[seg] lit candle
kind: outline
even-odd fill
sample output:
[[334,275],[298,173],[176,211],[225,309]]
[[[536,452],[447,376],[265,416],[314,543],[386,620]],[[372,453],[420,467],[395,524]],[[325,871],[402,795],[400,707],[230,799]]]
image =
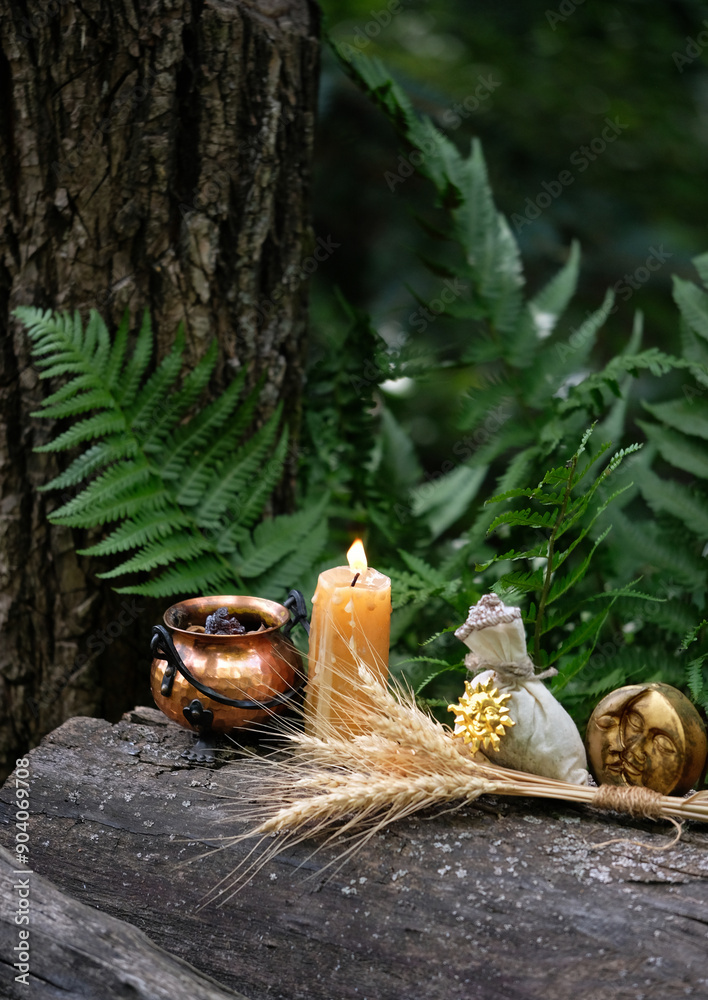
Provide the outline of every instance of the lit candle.
[[366,731],[360,722],[357,707],[362,704],[364,697],[359,688],[358,665],[362,662],[378,680],[385,684],[388,672],[391,602],[391,579],[368,566],[362,542],[357,539],[347,554],[349,566],[334,567],[320,574],[314,597],[309,649],[309,675],[305,703],[305,727],[309,735],[325,738],[332,733],[354,735]]

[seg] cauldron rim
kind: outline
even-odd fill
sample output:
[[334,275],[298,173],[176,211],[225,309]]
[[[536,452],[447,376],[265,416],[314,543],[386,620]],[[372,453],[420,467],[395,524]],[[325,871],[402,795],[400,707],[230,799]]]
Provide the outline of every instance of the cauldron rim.
[[[174,633],[195,640],[225,643],[268,635],[278,630],[290,620],[290,614],[285,606],[275,601],[249,595],[215,595],[197,597],[178,602],[168,608],[163,615],[164,624]],[[266,626],[263,630],[232,635],[191,632],[173,623],[180,612],[185,614],[191,624],[203,624],[207,615],[211,614],[220,607],[227,607],[230,614],[244,614],[257,615]],[[190,611],[195,617],[191,618]]]

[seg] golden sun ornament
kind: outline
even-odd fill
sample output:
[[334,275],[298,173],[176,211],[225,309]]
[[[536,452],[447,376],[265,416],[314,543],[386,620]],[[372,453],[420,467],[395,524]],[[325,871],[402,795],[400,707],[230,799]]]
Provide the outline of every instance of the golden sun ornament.
[[465,692],[457,705],[448,705],[448,711],[455,713],[455,723],[454,736],[462,736],[465,744],[469,744],[472,753],[487,749],[499,751],[500,737],[505,736],[506,728],[515,724],[508,714],[505,703],[512,696],[508,693],[500,695],[491,677],[486,683],[474,686],[474,682],[465,681]]

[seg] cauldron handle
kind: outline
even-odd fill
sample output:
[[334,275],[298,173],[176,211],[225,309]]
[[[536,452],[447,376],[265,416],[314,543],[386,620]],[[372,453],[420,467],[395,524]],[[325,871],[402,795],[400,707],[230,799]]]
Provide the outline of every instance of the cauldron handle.
[[307,608],[303,594],[298,589],[291,589],[283,603],[283,605],[292,613],[292,618],[282,629],[282,635],[289,637],[293,627],[297,624],[300,624],[308,635],[310,634],[310,626],[307,615]]
[[166,627],[161,625],[154,625],[152,630],[151,649],[154,658],[167,660],[168,665],[164,673],[161,688],[161,695],[170,696],[176,670],[199,692],[221,704],[246,710],[263,710],[275,708],[290,703],[299,693],[306,683],[304,678],[297,688],[293,688],[288,692],[278,695],[267,701],[258,701],[228,698],[201,682],[191,673],[182,660]]

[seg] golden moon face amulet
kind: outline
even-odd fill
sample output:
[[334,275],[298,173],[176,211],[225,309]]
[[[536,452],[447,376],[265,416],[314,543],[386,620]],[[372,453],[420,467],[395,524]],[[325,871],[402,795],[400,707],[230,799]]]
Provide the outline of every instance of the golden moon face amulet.
[[599,784],[641,786],[663,794],[682,795],[694,788],[704,773],[708,751],[705,726],[695,706],[677,689],[663,683],[648,683],[622,687],[605,696],[594,709],[587,726],[586,743],[590,768]]

